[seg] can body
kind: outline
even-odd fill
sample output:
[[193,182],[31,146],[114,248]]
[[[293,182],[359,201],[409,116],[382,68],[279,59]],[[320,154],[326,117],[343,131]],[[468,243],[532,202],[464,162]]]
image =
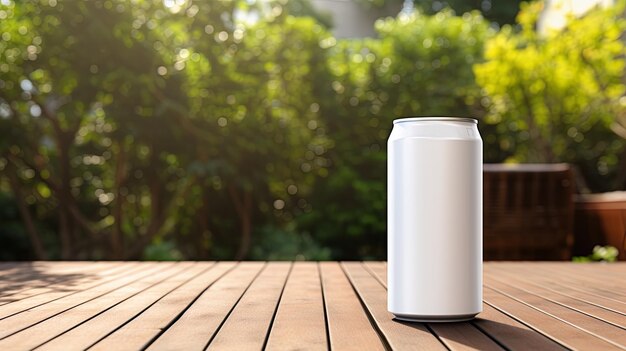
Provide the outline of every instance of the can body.
[[470,319],[482,311],[482,141],[479,134],[476,120],[466,118],[438,117],[434,118],[407,118],[395,120],[393,130],[388,141],[388,309],[397,319],[413,321],[458,321]]

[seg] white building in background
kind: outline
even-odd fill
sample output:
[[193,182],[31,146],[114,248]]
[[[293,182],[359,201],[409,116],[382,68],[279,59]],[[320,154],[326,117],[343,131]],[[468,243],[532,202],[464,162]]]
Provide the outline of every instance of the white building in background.
[[566,24],[568,16],[572,15],[577,17],[582,15],[591,9],[596,6],[605,7],[612,6],[615,2],[615,0],[544,0],[544,9],[537,23],[537,31],[542,35],[546,35],[549,31],[562,29]]
[[374,37],[376,36],[374,25],[377,19],[390,16],[395,17],[402,9],[402,1],[386,1],[384,6],[381,7],[369,6],[357,0],[311,0],[311,3],[315,9],[323,13],[327,13],[332,16],[333,24],[332,32],[335,37],[340,38],[351,38]]

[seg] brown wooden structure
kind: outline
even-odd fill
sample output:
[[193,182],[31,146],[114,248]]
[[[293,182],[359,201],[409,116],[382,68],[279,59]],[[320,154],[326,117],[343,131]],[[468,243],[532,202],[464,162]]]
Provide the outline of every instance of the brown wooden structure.
[[570,260],[573,242],[574,186],[573,172],[568,164],[484,164],[484,232],[483,243],[485,260]]
[[575,228],[574,233],[575,237],[574,254],[584,256],[588,255],[592,250],[595,245],[610,245],[616,247],[619,252],[619,260],[626,260],[626,191],[606,193],[577,195],[575,201]]

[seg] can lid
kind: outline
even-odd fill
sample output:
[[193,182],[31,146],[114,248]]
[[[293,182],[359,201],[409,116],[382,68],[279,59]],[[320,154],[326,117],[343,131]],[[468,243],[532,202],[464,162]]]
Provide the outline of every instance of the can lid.
[[478,124],[478,120],[474,118],[458,117],[402,117],[404,118],[394,119],[393,124],[409,122],[416,122],[437,121],[460,122],[462,122]]

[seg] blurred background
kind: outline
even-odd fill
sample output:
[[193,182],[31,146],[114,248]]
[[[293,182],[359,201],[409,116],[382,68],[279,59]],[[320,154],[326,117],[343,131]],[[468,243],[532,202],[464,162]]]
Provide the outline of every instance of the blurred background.
[[548,259],[613,260],[625,251],[626,196],[620,191],[626,187],[626,76],[625,72],[626,14],[625,1],[590,1],[558,0],[524,3],[513,0],[274,0],[0,0],[0,260],[60,259],[212,259],[296,259],[325,260],[386,259],[386,142],[394,117],[416,115],[469,116],[478,118],[484,146],[485,170],[485,259]]

